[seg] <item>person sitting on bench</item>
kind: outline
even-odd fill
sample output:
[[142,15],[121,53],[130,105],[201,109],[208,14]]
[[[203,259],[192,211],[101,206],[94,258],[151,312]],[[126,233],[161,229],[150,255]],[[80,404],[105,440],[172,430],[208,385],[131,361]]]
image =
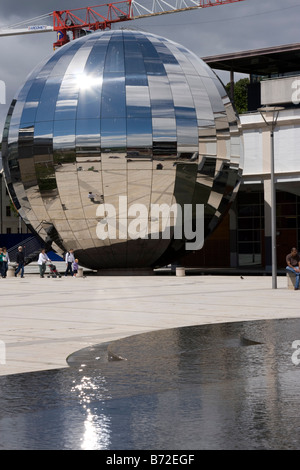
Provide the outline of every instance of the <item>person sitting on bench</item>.
[[286,270],[293,272],[296,276],[296,280],[294,290],[298,290],[299,286],[300,276],[300,256],[299,256],[297,248],[293,247],[290,252],[286,257],[286,264],[287,262]]

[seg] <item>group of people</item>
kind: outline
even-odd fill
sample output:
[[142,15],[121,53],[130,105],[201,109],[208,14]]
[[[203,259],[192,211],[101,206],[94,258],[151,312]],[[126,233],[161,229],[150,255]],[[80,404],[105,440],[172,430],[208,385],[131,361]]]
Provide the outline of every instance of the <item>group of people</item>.
[[10,262],[9,255],[7,251],[6,247],[2,247],[4,248],[0,248],[0,275],[2,278],[6,278],[7,277],[8,263]]
[[[76,277],[78,273],[78,259],[75,259],[74,255],[74,251],[72,248],[65,256],[66,265],[65,277],[70,273],[71,276]],[[3,279],[7,277],[8,266],[10,262],[9,255],[5,246],[4,248],[0,248],[0,275]],[[14,275],[16,278],[20,272],[22,278],[24,278],[25,260],[25,255],[22,246],[19,246],[16,257],[16,262],[17,264]],[[40,276],[43,279],[46,271],[47,263],[52,263],[50,259],[46,253],[46,249],[42,249],[39,255],[38,261]]]
[[[0,275],[3,279],[7,277],[8,266],[10,262],[10,258],[8,253],[6,247],[2,247],[1,249],[0,247]],[[22,279],[24,276],[25,256],[24,255],[23,248],[24,247],[20,246],[19,245],[17,255],[16,257],[17,267],[15,271],[15,277],[17,276],[20,271]]]
[[[65,276],[67,276],[69,272],[71,276],[76,277],[78,273],[78,259],[75,259],[74,255],[74,251],[75,250],[71,249],[66,253],[65,258],[65,260],[67,265],[66,267]],[[40,273],[40,277],[43,278],[46,271],[47,262],[52,263],[50,259],[46,253],[46,249],[42,249],[40,254],[39,255],[38,262]]]
[[67,266],[65,273],[65,276],[69,275],[68,274],[69,272],[72,276],[76,277],[78,273],[78,259],[75,259],[74,255],[74,251],[75,250],[71,249],[66,253],[65,258],[65,259]]
[[[297,248],[293,247],[290,252],[286,257],[286,264],[287,262],[286,270],[293,272],[296,276],[295,286],[295,290],[299,290],[300,278],[300,257]],[[78,259],[75,259],[74,250],[70,249],[65,256],[66,267],[65,276],[66,276],[70,273],[71,276],[76,277],[78,273]],[[8,264],[10,263],[9,255],[5,246],[0,249],[0,275],[3,279],[7,277]],[[17,267],[15,271],[15,278],[20,271],[22,279],[24,276],[25,257],[22,246],[19,245],[16,259],[17,263]],[[43,279],[46,271],[47,262],[51,263],[51,261],[46,253],[46,249],[42,249],[39,255],[38,262],[40,275]]]

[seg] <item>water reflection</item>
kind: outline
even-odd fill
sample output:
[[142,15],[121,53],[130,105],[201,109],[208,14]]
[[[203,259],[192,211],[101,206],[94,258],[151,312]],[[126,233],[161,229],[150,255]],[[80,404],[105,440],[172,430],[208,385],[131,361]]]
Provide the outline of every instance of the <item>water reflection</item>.
[[84,428],[83,441],[81,447],[82,450],[105,450],[109,448],[110,442],[110,421],[108,417],[103,414],[98,416],[94,414],[94,410],[87,409],[87,415],[86,419],[84,423]]
[[68,357],[69,369],[0,377],[0,449],[68,449],[101,450],[144,449],[152,450],[243,449],[298,449],[300,432],[295,411],[300,405],[299,368],[292,362],[293,342],[300,337],[299,319],[292,319],[198,326],[164,330],[134,336],[110,343],[81,350]]

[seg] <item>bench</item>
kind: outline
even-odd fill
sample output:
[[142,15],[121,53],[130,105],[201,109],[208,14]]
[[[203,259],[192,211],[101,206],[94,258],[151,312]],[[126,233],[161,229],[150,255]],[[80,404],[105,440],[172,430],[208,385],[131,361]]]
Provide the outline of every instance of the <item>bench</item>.
[[286,272],[287,280],[287,285],[288,289],[294,289],[295,287],[296,280],[296,276],[293,272],[289,271]]

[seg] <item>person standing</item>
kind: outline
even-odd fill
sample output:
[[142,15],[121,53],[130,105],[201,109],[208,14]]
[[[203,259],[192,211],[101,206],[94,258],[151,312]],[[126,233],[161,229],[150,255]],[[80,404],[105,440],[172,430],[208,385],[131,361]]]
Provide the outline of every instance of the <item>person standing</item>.
[[6,247],[3,247],[2,252],[2,258],[3,262],[2,269],[2,277],[5,278],[7,277],[8,263],[10,262],[9,255],[7,251]]
[[3,250],[4,249],[0,248],[0,274],[2,278],[3,276]]
[[300,256],[299,256],[297,248],[293,247],[290,252],[286,257],[286,264],[287,262],[286,270],[293,272],[296,275],[295,290],[299,290],[300,274]]
[[72,270],[73,268],[73,277],[77,277],[76,276],[78,272],[78,259],[74,259],[76,260],[73,263]]
[[39,255],[38,262],[40,273],[40,277],[43,278],[46,270],[46,264],[49,260],[50,263],[51,261],[48,257],[46,253],[45,249],[42,249],[40,254]]
[[70,271],[71,276],[73,276],[73,273],[72,266],[75,260],[74,254],[74,250],[72,249],[70,249],[66,254],[65,259],[67,266],[65,273],[65,276],[67,276]]
[[18,274],[21,270],[21,278],[24,278],[24,274],[25,258],[22,246],[18,246],[18,251],[16,259],[18,265],[16,270],[15,272],[15,276],[16,278]]

